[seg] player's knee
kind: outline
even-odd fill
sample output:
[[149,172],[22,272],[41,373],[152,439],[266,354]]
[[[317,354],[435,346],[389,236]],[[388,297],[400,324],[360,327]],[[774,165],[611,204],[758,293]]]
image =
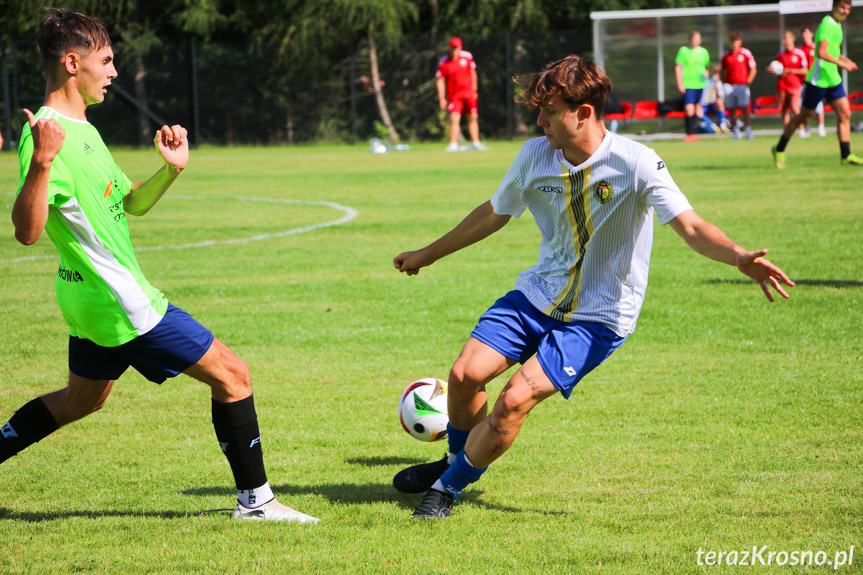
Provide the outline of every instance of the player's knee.
[[241,359],[234,355],[228,367],[229,376],[225,383],[233,395],[249,396],[252,392],[252,388],[250,371],[247,364]]
[[65,404],[68,418],[73,421],[83,418],[102,409],[106,403],[107,397],[103,397],[75,394],[69,393],[66,398]]
[[503,391],[492,412],[492,421],[498,425],[504,427],[520,421],[526,417],[529,410],[529,402],[532,396],[531,394],[516,386],[509,386]]
[[475,390],[476,388],[484,386],[488,379],[488,375],[483,372],[470,362],[464,361],[457,361],[450,372],[449,379],[449,393],[453,392],[457,393],[464,390]]

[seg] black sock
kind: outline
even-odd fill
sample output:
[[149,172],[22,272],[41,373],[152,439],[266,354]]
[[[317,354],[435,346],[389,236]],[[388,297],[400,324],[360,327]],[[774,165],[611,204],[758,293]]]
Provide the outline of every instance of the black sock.
[[5,425],[0,428],[0,464],[31,445],[41,440],[59,428],[53,416],[41,398],[35,398],[20,408]]
[[218,441],[229,462],[238,490],[248,490],[257,488],[267,483],[262,454],[261,440],[253,398],[249,397],[236,402],[224,403],[212,399],[212,419]]
[[843,160],[849,156],[851,152],[850,151],[850,141],[848,142],[840,142],[840,147],[841,157]]
[[688,116],[686,119],[686,131],[687,135],[691,135],[696,133],[697,117],[695,116]]
[[783,135],[780,138],[779,142],[776,147],[776,151],[779,152],[784,152],[786,148],[789,141],[789,138]]

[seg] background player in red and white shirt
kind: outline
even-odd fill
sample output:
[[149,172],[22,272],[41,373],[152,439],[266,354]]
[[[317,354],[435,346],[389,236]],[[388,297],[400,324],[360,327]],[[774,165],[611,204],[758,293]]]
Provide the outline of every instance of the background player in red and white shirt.
[[741,113],[747,139],[754,139],[751,132],[749,107],[750,101],[750,93],[749,88],[757,73],[756,62],[751,52],[747,49],[742,47],[742,36],[741,32],[733,31],[729,35],[732,50],[724,52],[721,59],[723,74],[722,78],[725,88],[725,103],[733,128],[732,139],[739,139],[741,135],[736,122],[737,111]]
[[[816,46],[814,42],[814,33],[809,26],[804,26],[801,30],[801,35],[803,42],[801,49],[806,56],[808,68],[811,68],[815,61],[815,54]],[[818,135],[821,137],[826,137],[824,106],[823,102],[819,102],[815,110],[818,121]],[[798,131],[798,137],[805,138],[810,136],[809,125],[809,118]],[[803,83],[802,90],[806,90],[805,78],[809,69],[802,75],[801,80]]]
[[782,39],[784,49],[775,56],[774,60],[782,64],[783,68],[781,73],[777,74],[768,66],[767,71],[778,76],[777,87],[778,106],[782,115],[783,125],[787,125],[790,119],[790,113],[799,114],[802,95],[802,82],[801,75],[805,75],[808,71],[808,65],[805,53],[800,49],[795,47],[795,34],[790,30],[785,30]]
[[450,123],[449,132],[450,139],[447,151],[459,151],[458,138],[460,131],[460,123],[462,115],[468,114],[468,128],[472,143],[471,148],[475,150],[486,150],[485,146],[480,143],[478,121],[477,96],[477,77],[475,61],[470,53],[462,49],[462,42],[460,38],[454,37],[449,40],[449,53],[440,60],[436,74],[436,83],[441,109],[448,110]]

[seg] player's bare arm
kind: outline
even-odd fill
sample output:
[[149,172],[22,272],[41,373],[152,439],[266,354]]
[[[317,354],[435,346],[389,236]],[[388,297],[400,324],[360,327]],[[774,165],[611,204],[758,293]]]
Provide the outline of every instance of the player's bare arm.
[[153,141],[164,162],[164,166],[146,182],[136,182],[124,200],[124,208],[127,213],[138,216],[146,214],[161,198],[180,173],[187,166],[189,159],[189,150],[187,132],[182,126],[176,125],[170,127],[166,125],[157,132]]
[[441,109],[447,109],[447,103],[445,95],[445,78],[437,78],[436,83],[437,90],[439,97],[439,103]]
[[396,269],[409,275],[416,275],[422,267],[427,267],[439,259],[451,254],[484,239],[502,228],[509,221],[510,216],[496,214],[489,200],[476,208],[460,223],[452,230],[431,244],[419,250],[404,252],[395,257],[393,262]]
[[675,73],[678,89],[681,94],[685,94],[685,88],[683,82],[683,66],[680,64],[675,64]]
[[65,137],[65,130],[54,120],[36,120],[30,110],[23,109],[30,125],[34,148],[30,166],[24,184],[14,204],[12,212],[12,220],[15,227],[15,237],[22,245],[31,245],[39,239],[46,224],[48,216],[48,187],[51,167],[54,159],[62,148]]
[[782,270],[764,258],[769,250],[748,251],[732,241],[716,226],[704,220],[692,210],[687,210],[679,215],[670,222],[670,226],[680,235],[693,250],[714,260],[735,266],[743,273],[758,283],[769,301],[774,302],[769,286],[786,299],[790,297],[779,282],[792,287],[795,285]]
[[818,43],[816,52],[818,58],[835,64],[840,67],[845,69],[850,72],[856,71],[859,67],[855,63],[844,55],[840,54],[837,58],[830,55],[828,51],[828,42],[822,41]]

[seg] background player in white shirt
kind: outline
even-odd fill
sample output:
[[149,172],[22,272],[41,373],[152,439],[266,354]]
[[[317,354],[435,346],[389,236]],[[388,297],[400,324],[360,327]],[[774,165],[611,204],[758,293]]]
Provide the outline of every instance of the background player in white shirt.
[[[515,287],[484,314],[449,373],[449,455],[440,461],[410,467],[396,474],[392,482],[399,491],[426,494],[413,517],[428,518],[448,517],[461,491],[512,445],[528,413],[540,402],[559,391],[567,398],[579,380],[606,359],[634,329],[646,288],[655,209],[661,224],[669,224],[694,250],[717,261],[733,265],[760,285],[768,299],[773,302],[770,286],[785,298],[789,296],[780,284],[794,285],[784,272],[763,257],[768,250],[748,251],[733,242],[717,227],[698,217],[676,185],[662,160],[647,147],[607,131],[602,119],[605,100],[611,90],[611,82],[592,60],[570,55],[532,76],[521,98],[529,107],[541,110],[537,122],[546,136],[527,141],[492,199],[479,206],[452,230],[423,249],[401,253],[393,259],[395,268],[409,275],[500,230],[513,216],[518,217],[529,207],[542,233],[537,265],[520,274]],[[485,385],[518,362],[522,365],[500,394],[489,415]]]

